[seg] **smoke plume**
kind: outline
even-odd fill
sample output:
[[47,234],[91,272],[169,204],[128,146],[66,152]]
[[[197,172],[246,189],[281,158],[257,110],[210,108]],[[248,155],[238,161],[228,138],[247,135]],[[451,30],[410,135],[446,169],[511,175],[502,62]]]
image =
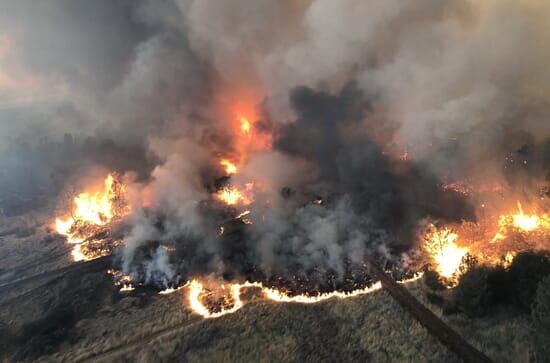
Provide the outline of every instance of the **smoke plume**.
[[[341,279],[361,267],[365,255],[377,254],[394,261],[414,246],[418,224],[426,218],[455,221],[475,218],[475,202],[464,195],[441,187],[443,182],[467,180],[473,184],[489,181],[522,186],[522,193],[535,197],[548,178],[550,126],[548,122],[550,72],[545,62],[550,54],[550,4],[541,0],[459,0],[446,3],[438,0],[314,0],[308,1],[230,0],[96,1],[74,0],[14,1],[0,0],[0,139],[2,143],[0,186],[5,199],[13,195],[36,196],[48,191],[57,193],[94,167],[126,173],[133,213],[125,222],[124,244],[120,254],[124,270],[159,285],[200,273],[212,273],[228,278],[283,278],[326,279],[326,275]],[[226,206],[214,197],[220,190],[235,186],[250,188],[255,199],[244,206]],[[220,165],[221,158],[238,164],[238,173],[229,176]],[[251,225],[234,216],[247,211]],[[245,115],[249,123],[241,130],[237,120]]]

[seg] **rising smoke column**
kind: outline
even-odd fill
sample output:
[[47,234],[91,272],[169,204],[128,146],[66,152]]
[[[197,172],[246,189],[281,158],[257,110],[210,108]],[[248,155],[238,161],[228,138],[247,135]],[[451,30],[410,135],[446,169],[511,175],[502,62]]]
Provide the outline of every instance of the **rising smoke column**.
[[[472,212],[460,195],[451,191],[444,192],[426,168],[386,156],[362,128],[364,122],[368,122],[368,105],[361,91],[352,83],[336,95],[303,87],[294,89],[290,97],[297,119],[287,125],[275,128],[274,149],[254,155],[243,173],[261,187],[251,208],[254,223],[250,227],[238,226],[231,234],[217,235],[217,224],[222,223],[223,207],[212,205],[204,214],[201,205],[208,202],[205,180],[200,179],[200,171],[192,168],[190,159],[180,159],[172,165],[172,161],[157,168],[153,175],[155,179],[149,187],[162,199],[152,204],[162,208],[152,210],[153,221],[147,222],[148,229],[138,222],[126,242],[126,269],[130,268],[136,246],[147,240],[157,239],[175,247],[174,262],[183,274],[215,273],[230,279],[237,277],[264,279],[273,277],[290,279],[301,276],[310,283],[323,284],[329,275],[341,280],[348,271],[361,268],[366,254],[382,253],[391,260],[391,253],[405,252],[413,245],[418,222],[426,216],[456,220],[471,218]],[[256,157],[268,161],[271,174],[287,177],[272,179],[257,168]],[[311,203],[320,196],[323,203]],[[153,233],[138,235],[144,230]]]
[[[360,256],[382,239],[397,252],[408,249],[417,221],[426,216],[448,219],[470,217],[472,213],[454,194],[441,192],[437,186],[441,178],[495,180],[513,184],[535,175],[538,180],[545,176],[534,167],[503,168],[503,159],[530,144],[519,156],[527,154],[539,165],[545,165],[544,139],[549,138],[548,105],[549,5],[544,1],[487,0],[483,1],[390,0],[242,1],[179,0],[153,1],[12,1],[0,1],[0,63],[12,76],[0,114],[1,138],[12,145],[1,162],[15,172],[2,177],[2,185],[14,186],[29,172],[45,182],[54,168],[63,183],[95,164],[119,171],[140,172],[132,193],[140,206],[128,222],[127,247],[123,254],[128,270],[137,260],[133,254],[152,240],[177,246],[172,268],[188,273],[201,269],[222,274],[240,274],[249,265],[267,275],[321,264],[325,270],[340,270],[347,256]],[[273,150],[248,150],[241,174],[231,177],[231,182],[249,178],[264,181],[251,214],[265,217],[265,224],[254,223],[241,237],[240,245],[222,244],[216,233],[225,213],[209,200],[220,176],[219,158],[237,151],[227,104],[245,94],[259,110],[262,128],[273,134]],[[291,251],[273,251],[294,236]],[[322,196],[323,206],[307,203]],[[67,132],[66,143],[54,140]],[[261,202],[268,200],[273,204],[267,210]],[[105,145],[112,145],[105,158]],[[317,233],[324,226],[329,232]],[[406,155],[407,163],[397,156]]]

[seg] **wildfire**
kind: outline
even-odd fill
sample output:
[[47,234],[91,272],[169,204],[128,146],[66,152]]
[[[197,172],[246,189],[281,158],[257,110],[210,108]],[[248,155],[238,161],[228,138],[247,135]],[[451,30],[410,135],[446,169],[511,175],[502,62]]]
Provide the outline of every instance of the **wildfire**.
[[240,298],[240,294],[241,284],[232,284],[230,287],[230,297],[234,304],[230,307],[222,307],[220,311],[216,312],[211,312],[206,305],[203,304],[201,300],[208,294],[208,291],[204,289],[203,284],[196,280],[192,280],[188,286],[189,292],[188,297],[190,308],[196,313],[206,318],[216,318],[228,314],[233,313],[240,309],[243,305],[242,301]]
[[463,259],[468,252],[467,248],[460,247],[455,243],[458,238],[458,233],[446,228],[439,230],[432,226],[432,230],[425,239],[424,248],[429,254],[435,263],[437,271],[443,277],[450,279],[456,278],[459,272]]
[[167,288],[159,292],[160,295],[168,295],[178,291],[182,289],[188,285],[183,285],[178,287],[173,287]]
[[248,118],[247,118],[243,116],[239,116],[239,118],[240,128],[243,134],[250,134],[251,128],[251,124]]
[[231,158],[233,162],[237,160],[237,165],[243,165],[251,154],[256,151],[267,150],[271,148],[272,142],[272,135],[265,127],[257,127],[259,120],[257,112],[254,105],[258,100],[249,100],[247,101],[241,100],[228,107],[231,109],[227,115],[229,119],[229,124],[233,135],[232,146],[233,154]]
[[85,192],[81,193],[72,200],[72,211],[69,217],[65,219],[57,218],[55,224],[55,228],[58,233],[67,237],[67,242],[74,245],[71,254],[75,261],[87,260],[100,257],[109,253],[109,250],[91,240],[95,235],[101,232],[101,228],[113,220],[113,218],[122,216],[128,213],[129,211],[126,205],[120,202],[124,189],[123,185],[117,180],[113,174],[109,174],[103,182],[103,188],[95,193]]
[[220,165],[222,165],[227,175],[232,175],[237,173],[238,171],[238,169],[236,165],[230,161],[225,159],[224,159],[220,161]]
[[535,214],[531,215],[525,215],[523,211],[521,203],[517,201],[519,213],[513,215],[512,218],[513,222],[513,226],[523,231],[528,232],[533,231],[539,228],[544,229],[550,229],[550,217],[548,217],[546,213],[539,217],[539,216]]
[[236,187],[228,186],[224,187],[220,190],[214,195],[215,199],[216,199],[230,206],[239,205],[247,205],[253,202],[254,198],[252,192],[253,186],[252,182],[246,185],[245,190],[241,190]]
[[497,182],[482,184],[484,185],[473,185],[466,180],[459,180],[461,181],[446,182],[441,185],[443,190],[446,191],[452,190],[453,191],[465,195],[469,195],[481,193],[491,193],[504,192],[506,188],[501,184]]
[[246,216],[250,214],[251,213],[250,210],[247,210],[243,212],[236,216],[234,219],[241,219]]
[[472,190],[470,186],[459,182],[454,182],[450,183],[446,183],[442,184],[442,189],[445,191],[453,191],[464,195],[468,195],[472,193]]
[[267,299],[277,302],[292,303],[311,304],[316,303],[333,298],[338,298],[342,299],[367,294],[374,291],[380,290],[383,287],[379,281],[371,286],[349,292],[342,292],[336,291],[314,295],[307,295],[303,294],[299,295],[291,296],[284,292],[276,289],[262,287],[262,292]]
[[502,264],[504,268],[509,268],[512,263],[516,255],[516,253],[512,252],[507,252],[503,259]]
[[[258,101],[253,94],[246,93],[241,94],[237,92],[239,97],[231,100],[227,103],[223,101],[225,112],[225,117],[227,117],[229,129],[232,135],[232,143],[229,152],[219,162],[227,176],[232,176],[238,173],[243,165],[247,163],[251,154],[257,151],[269,149],[272,143],[272,134],[265,128],[260,128],[254,127],[259,120],[255,106]],[[252,180],[244,186],[226,186],[217,191],[213,196],[213,198],[229,206],[248,205],[254,201],[253,188],[254,184]]]
[[[506,268],[511,264],[518,252],[534,249],[548,249],[548,239],[550,235],[550,217],[546,214],[526,213],[523,209],[522,204],[518,201],[516,210],[503,214],[492,216],[483,217],[476,222],[464,222],[458,225],[453,225],[452,229],[447,227],[437,228],[433,224],[424,237],[424,249],[428,254],[436,267],[437,272],[449,282],[451,286],[456,283],[459,276],[467,269],[470,262],[492,266],[500,265]],[[462,246],[456,245],[459,240]]]
[[81,250],[81,245],[79,244],[75,244],[71,252],[71,257],[72,255],[73,259],[75,262],[82,261],[86,260],[86,256]]
[[113,179],[112,175],[108,175],[104,182],[104,190],[96,193],[92,195],[86,192],[80,194],[74,198],[74,204],[75,208],[71,216],[64,220],[56,218],[56,231],[61,234],[67,236],[69,243],[81,243],[83,238],[70,229],[79,221],[100,226],[106,224],[113,216],[110,196],[113,183]]
[[74,204],[75,208],[71,216],[64,220],[56,218],[56,228],[57,232],[68,237],[68,243],[79,243],[84,240],[70,229],[79,221],[89,223],[100,226],[105,224],[111,220],[113,216],[111,201],[112,195],[113,177],[110,173],[104,181],[104,190],[93,194],[85,192],[80,194],[74,198]]
[[136,289],[135,288],[132,284],[123,284],[119,291],[122,292],[130,292]]
[[130,292],[136,289],[133,283],[133,279],[131,275],[125,274],[120,271],[113,269],[109,269],[108,268],[107,273],[112,276],[113,280],[115,286],[118,287],[120,292]]
[[539,215],[535,214],[528,215],[524,213],[521,202],[517,201],[518,212],[514,214],[501,215],[498,222],[499,226],[498,230],[491,241],[493,243],[506,239],[511,228],[518,232],[526,234],[530,233],[539,232],[545,233],[550,231],[550,217],[546,214]]
[[69,237],[68,240],[69,243],[79,243],[83,241],[81,239],[74,236],[69,236],[69,232],[71,228],[74,223],[74,218],[70,217],[68,219],[64,221],[59,218],[56,219],[56,231],[60,234]]
[[[228,314],[234,313],[244,306],[244,302],[241,298],[241,289],[252,288],[260,289],[263,297],[268,300],[279,303],[315,304],[333,298],[344,299],[368,294],[379,290],[383,287],[379,281],[370,286],[348,292],[344,292],[336,291],[314,295],[301,294],[297,295],[290,295],[288,292],[272,288],[266,287],[261,282],[256,282],[234,283],[229,285],[230,295],[224,299],[225,304],[217,311],[213,311],[203,302],[210,294],[203,284],[197,280],[192,280],[187,286],[189,291],[187,295],[189,306],[193,312],[205,318],[216,318]],[[418,280],[422,275],[420,274],[412,278],[399,283],[409,283]]]

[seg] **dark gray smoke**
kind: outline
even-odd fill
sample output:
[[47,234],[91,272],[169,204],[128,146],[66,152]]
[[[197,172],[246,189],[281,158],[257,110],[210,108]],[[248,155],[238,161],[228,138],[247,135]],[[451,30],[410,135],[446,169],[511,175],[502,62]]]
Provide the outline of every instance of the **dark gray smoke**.
[[384,154],[383,150],[371,139],[364,124],[370,122],[368,115],[368,105],[361,92],[353,84],[343,89],[339,95],[333,95],[303,87],[292,90],[291,104],[297,115],[297,120],[284,127],[275,144],[276,148],[291,155],[307,159],[315,163],[319,171],[319,178],[316,182],[329,187],[330,192],[350,197],[355,211],[362,215],[368,215],[376,225],[399,236],[403,232],[403,239],[412,239],[410,233],[420,219],[430,215],[446,218],[467,219],[473,214],[457,196],[445,195],[437,178],[431,174],[426,166],[404,162]]
[[39,3],[24,1],[0,1],[0,61],[5,88],[0,91],[5,97],[0,99],[0,136],[3,152],[0,159],[5,174],[0,175],[0,183],[6,193],[37,193],[35,188],[21,190],[18,180],[32,179],[45,189],[54,189],[51,179],[67,183],[84,169],[92,166],[123,171],[133,170],[147,176],[158,159],[147,149],[151,138],[169,135],[177,137],[181,131],[179,125],[184,117],[201,107],[210,87],[208,67],[193,54],[189,47],[181,24],[171,24],[165,20],[178,9],[170,2],[154,5],[149,1],[46,1]]
[[[297,119],[275,129],[274,149],[262,157],[276,173],[285,174],[289,164],[298,164],[299,159],[310,167],[293,172],[312,174],[308,177],[287,174],[287,178],[274,183],[273,189],[258,192],[257,201],[251,207],[253,224],[248,226],[231,219],[235,212],[208,199],[199,171],[191,168],[188,160],[179,160],[177,165],[158,167],[156,183],[177,183],[186,187],[176,192],[176,185],[153,189],[164,191],[161,210],[152,211],[144,220],[134,223],[135,227],[126,240],[125,267],[128,271],[135,260],[136,250],[147,249],[145,264],[151,264],[157,245],[142,245],[143,240],[158,240],[175,248],[174,261],[181,276],[215,272],[229,279],[237,277],[266,280],[276,279],[301,280],[308,286],[327,287],[327,280],[334,279],[341,284],[343,279],[362,270],[365,256],[374,254],[395,260],[414,245],[418,222],[427,217],[458,221],[473,218],[473,210],[461,194],[442,190],[437,178],[424,166],[397,159],[385,154],[371,139],[364,129],[363,122],[369,122],[369,103],[355,85],[351,84],[336,95],[303,87],[294,89],[289,98]],[[217,235],[219,225],[225,229],[222,236]],[[263,206],[261,200],[270,200],[270,207]],[[250,175],[262,173],[254,169]]]
[[[127,179],[135,212],[127,221],[122,267],[146,280],[164,283],[200,273],[267,279],[287,278],[298,275],[307,280],[340,279],[354,273],[365,255],[375,253],[394,260],[413,245],[418,222],[425,218],[452,220],[475,218],[471,203],[456,193],[442,190],[441,181],[498,182],[526,190],[525,194],[536,195],[548,172],[546,139],[550,136],[547,59],[550,54],[550,6],[543,0],[524,1],[354,0],[271,1],[267,0],[116,0],[67,0],[21,1],[0,0],[0,189],[3,197],[54,194],[95,167],[139,176]],[[232,129],[234,114],[230,104],[242,96],[259,109],[254,132],[272,135],[273,147],[247,151],[240,172],[229,179],[223,175],[218,159],[239,153],[239,143]],[[232,219],[245,208],[233,210],[217,202],[211,195],[223,185],[243,184],[252,180],[259,187],[250,207],[252,226]]]

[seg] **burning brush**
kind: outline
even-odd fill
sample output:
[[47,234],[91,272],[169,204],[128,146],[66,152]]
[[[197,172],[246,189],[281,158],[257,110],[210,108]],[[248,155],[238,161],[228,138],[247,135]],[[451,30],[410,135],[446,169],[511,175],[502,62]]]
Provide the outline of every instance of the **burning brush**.
[[431,264],[449,287],[457,284],[458,278],[468,270],[472,265],[479,264],[492,266],[499,265],[507,268],[519,252],[530,250],[548,250],[550,246],[548,242],[550,237],[550,218],[546,213],[540,214],[525,214],[521,203],[517,200],[517,211],[512,211],[493,217],[486,217],[475,223],[465,222],[451,226],[442,226],[430,225],[423,237],[423,249],[427,254]]
[[130,213],[130,208],[125,199],[125,187],[116,173],[110,173],[104,181],[102,188],[94,192],[82,192],[73,199],[69,216],[62,218],[57,218],[55,225],[56,232],[66,237],[69,244],[73,245],[72,256],[75,261],[89,260],[104,256],[109,255],[115,247],[119,245],[120,241],[113,240],[110,235],[111,225]]
[[[315,304],[331,299],[346,299],[369,294],[381,290],[382,284],[378,281],[361,288],[357,288],[347,291],[334,291],[314,294],[306,293],[294,293],[287,289],[270,287],[260,282],[251,282],[247,281],[243,283],[217,284],[211,280],[203,281],[194,279],[184,286],[188,288],[187,298],[190,309],[195,313],[205,318],[215,318],[236,312],[246,304],[242,293],[250,290],[259,292],[259,296],[266,300],[278,303]],[[416,273],[413,277],[399,281],[399,283],[406,284],[416,281],[423,276]]]
[[424,238],[424,242],[423,247],[427,254],[431,257],[435,268],[439,275],[446,281],[449,286],[456,285],[458,278],[464,271],[464,265],[469,252],[468,248],[457,245],[458,234],[450,228],[438,228],[431,224]]
[[[408,187],[417,180],[418,173],[407,158],[394,161],[374,150],[375,157],[366,160],[363,166],[374,175],[396,163],[408,182],[383,174],[380,183],[370,182],[339,191],[339,180],[332,180],[339,173],[328,173],[331,177],[303,190],[284,184],[278,195],[266,193],[268,181],[242,172],[250,150],[261,150],[266,143],[259,141],[254,119],[240,117],[235,126],[235,152],[217,156],[213,164],[219,174],[216,182],[208,181],[208,194],[190,193],[189,199],[183,199],[184,209],[162,208],[163,199],[143,205],[143,221],[136,233],[140,245],[131,247],[131,258],[122,271],[110,270],[114,281],[123,293],[150,283],[161,289],[160,294],[169,294],[184,288],[187,292],[188,304],[192,311],[206,318],[212,318],[235,312],[246,304],[246,291],[257,291],[263,299],[277,302],[312,304],[332,298],[346,298],[367,294],[380,288],[380,284],[371,280],[360,258],[375,255],[379,249],[387,262],[386,269],[399,272],[396,279],[405,282],[417,279],[420,265],[412,256],[407,263],[391,257],[392,252],[381,247],[391,246],[392,233],[401,228],[405,238],[412,237],[407,226],[420,224],[420,219],[408,220],[407,215],[450,215],[444,211],[416,209],[416,203],[402,204],[398,197],[394,205],[378,197],[397,194],[406,199],[416,192]],[[421,239],[423,253],[448,287],[456,286],[461,275],[474,264],[510,264],[516,252],[532,247],[527,241],[550,235],[550,218],[545,214],[528,214],[518,202],[519,212],[504,213],[496,218],[487,218],[477,222],[460,222],[468,213],[451,212],[453,224],[431,224]],[[116,174],[108,174],[101,188],[78,194],[73,200],[70,214],[56,220],[56,228],[73,247],[74,260],[87,260],[110,254],[121,242],[112,237],[113,226],[131,212],[125,198],[126,189]],[[477,192],[472,188],[456,184],[440,186],[433,184],[433,195],[443,194],[446,198],[435,198],[425,205],[458,205],[457,211],[464,209],[465,200]],[[302,143],[294,139],[295,133],[288,133],[286,143],[292,152],[299,152]],[[278,262],[264,270],[260,253],[273,252],[267,259]],[[210,278],[209,261],[222,268],[216,278]],[[474,239],[469,231],[476,228],[483,230]],[[421,188],[434,181],[429,178],[420,180]],[[353,165],[334,166],[339,170],[353,169]],[[285,206],[271,216],[273,205]],[[411,207],[411,213],[399,214],[405,206]],[[401,251],[409,257],[421,251]],[[168,173],[169,183],[173,182],[172,174]],[[195,206],[203,208],[197,214]]]

